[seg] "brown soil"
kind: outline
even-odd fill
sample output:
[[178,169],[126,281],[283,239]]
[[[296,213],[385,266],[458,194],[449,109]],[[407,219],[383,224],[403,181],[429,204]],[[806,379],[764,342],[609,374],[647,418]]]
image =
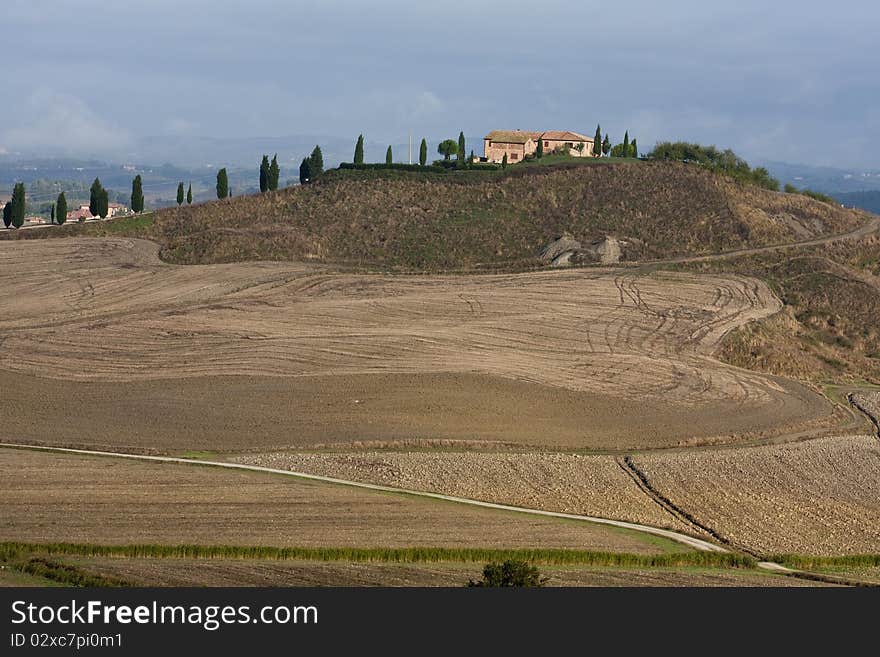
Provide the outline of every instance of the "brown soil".
[[5,385],[17,392],[4,427],[9,439],[160,449],[264,449],[357,441],[472,440],[602,449],[652,447],[759,437],[829,419],[830,406],[806,387],[719,364],[710,355],[727,331],[779,310],[779,301],[759,282],[747,278],[589,271],[461,277],[398,277],[330,273],[305,266],[274,263],[180,267],[160,264],[155,245],[140,241],[71,239],[0,243],[0,262],[18,273],[21,284],[0,289],[0,305],[11,310],[0,318],[0,371],[51,379],[6,378]]
[[534,508],[610,518],[692,532],[692,527],[684,524],[646,495],[613,456],[584,456],[568,454],[523,454],[456,452],[381,453],[366,452],[339,454],[273,454],[238,457],[236,461],[260,466],[304,472],[407,489],[441,493],[467,498]]
[[130,544],[148,543],[163,544],[391,547],[424,546],[453,547],[548,547],[641,553],[661,552],[666,543],[628,531],[579,522],[533,517],[417,499],[283,477],[181,465],[133,462],[117,459],[40,453],[0,448],[0,498],[4,508],[0,520],[0,541]]
[[[89,572],[120,579],[141,586],[426,586],[463,586],[469,579],[480,579],[482,565],[449,563],[423,564],[352,563],[344,562],[164,559],[141,558],[64,557],[63,561]],[[626,569],[562,567],[540,567],[541,574],[549,577],[548,586],[810,586],[823,584],[746,570],[684,568]]]
[[817,555],[880,553],[880,443],[874,436],[817,439],[801,443],[747,448],[635,455],[632,461],[647,477],[653,487],[677,506],[734,543],[762,553],[797,553]]

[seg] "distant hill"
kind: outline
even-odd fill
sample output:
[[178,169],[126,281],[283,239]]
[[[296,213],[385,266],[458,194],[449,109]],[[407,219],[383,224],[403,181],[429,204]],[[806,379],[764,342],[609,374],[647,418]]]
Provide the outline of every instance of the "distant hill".
[[[162,246],[162,258],[177,263],[208,263],[250,260],[313,260],[380,269],[437,271],[482,268],[516,268],[537,265],[539,252],[551,241],[566,233],[585,245],[610,235],[622,241],[624,260],[648,260],[790,241],[850,229],[864,221],[864,215],[799,195],[783,194],[743,185],[694,165],[671,162],[588,162],[550,166],[515,165],[505,171],[438,173],[341,170],[331,171],[314,184],[157,212],[150,227],[140,223],[128,234],[124,224],[114,224],[112,234],[152,238]],[[47,237],[68,234],[105,234],[110,225],[96,223],[38,231],[20,231],[22,237]]]
[[841,193],[835,194],[835,198],[848,207],[856,207],[876,214],[880,214],[880,191],[860,191],[862,192]]
[[761,161],[757,163],[768,169],[772,175],[784,184],[791,184],[801,189],[806,188],[831,195],[836,197],[843,193],[880,190],[880,170],[847,169],[841,168],[823,167],[768,161]]

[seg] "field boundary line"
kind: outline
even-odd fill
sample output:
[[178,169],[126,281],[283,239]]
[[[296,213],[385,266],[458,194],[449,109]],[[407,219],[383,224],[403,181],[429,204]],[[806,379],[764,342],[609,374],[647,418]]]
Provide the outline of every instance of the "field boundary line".
[[633,462],[630,456],[626,456],[622,459],[617,459],[618,464],[635,480],[640,489],[662,508],[680,520],[710,535],[721,544],[746,553],[754,557],[758,556],[753,552],[745,547],[735,545],[710,527],[702,523],[689,513],[678,506],[657,490],[650,482],[646,474],[639,469]]
[[405,489],[300,472],[238,463],[192,459],[176,457],[144,455],[114,452],[0,442],[0,447],[82,455],[110,457],[153,462],[208,466],[289,476],[301,479],[316,481],[382,492],[433,499],[490,509],[500,510],[547,517],[575,520],[616,527],[663,537],[700,551],[709,552],[728,552],[728,549],[711,542],[671,530],[641,524],[598,517],[514,506],[459,497],[438,493]]

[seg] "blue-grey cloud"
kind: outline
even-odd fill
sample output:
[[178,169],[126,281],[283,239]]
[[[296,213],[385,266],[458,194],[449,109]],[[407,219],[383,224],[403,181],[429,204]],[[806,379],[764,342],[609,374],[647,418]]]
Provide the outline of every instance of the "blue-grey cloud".
[[[0,147],[26,149],[57,137],[74,151],[94,143],[93,151],[148,135],[243,137],[303,134],[354,136],[362,132],[375,142],[403,143],[410,132],[431,137],[480,134],[492,128],[573,129],[592,134],[598,121],[618,139],[628,128],[644,148],[662,138],[686,138],[734,148],[747,156],[846,166],[880,166],[874,143],[880,133],[875,39],[880,27],[880,10],[867,1],[841,0],[832,4],[747,0],[721,7],[694,0],[596,2],[449,1],[441,3],[339,0],[318,2],[167,0],[133,3],[104,0],[4,0],[4,95],[17,101],[0,103]],[[49,107],[36,107],[29,99],[50,92],[56,100]]]

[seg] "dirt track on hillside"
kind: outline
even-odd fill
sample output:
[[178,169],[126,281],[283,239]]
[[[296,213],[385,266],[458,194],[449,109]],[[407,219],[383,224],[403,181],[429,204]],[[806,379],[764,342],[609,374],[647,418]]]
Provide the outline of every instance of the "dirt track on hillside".
[[[15,410],[5,428],[10,439],[33,439],[66,429],[50,408],[38,413],[48,393],[63,408],[65,395],[90,395],[94,402],[87,413],[98,434],[115,425],[121,444],[160,448],[212,448],[203,441],[187,441],[176,421],[208,414],[233,427],[251,415],[258,435],[264,423],[271,439],[241,437],[230,445],[221,426],[215,448],[279,447],[357,441],[380,441],[453,439],[577,447],[622,448],[730,440],[733,435],[757,437],[826,419],[831,408],[815,394],[797,384],[726,366],[709,357],[721,338],[733,328],[776,312],[781,305],[764,284],[750,278],[599,270],[482,276],[410,277],[335,273],[302,264],[260,263],[179,267],[160,263],[153,243],[122,239],[73,239],[0,243],[0,266],[17,274],[16,284],[1,289],[0,368],[18,391]],[[542,404],[522,415],[517,431],[503,431],[508,407],[523,403],[531,387]],[[57,443],[108,444],[89,436],[88,422]],[[449,430],[443,418],[456,416],[460,407],[470,429]],[[278,409],[289,422],[260,422],[267,408]],[[336,382],[360,380],[364,387],[348,396]],[[444,399],[438,385],[451,396],[439,414],[431,399]],[[388,383],[399,376],[410,377],[405,390]],[[221,375],[236,379],[224,395]],[[646,431],[635,419],[656,418]],[[173,441],[161,438],[163,423],[173,434]]]

